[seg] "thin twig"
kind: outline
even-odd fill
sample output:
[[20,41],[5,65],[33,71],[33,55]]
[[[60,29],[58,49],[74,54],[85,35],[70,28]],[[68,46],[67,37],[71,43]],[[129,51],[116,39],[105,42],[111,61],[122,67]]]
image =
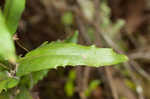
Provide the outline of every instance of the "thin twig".
[[130,53],[129,56],[131,59],[145,59],[150,60],[150,52],[144,52],[138,51],[140,52]]
[[[138,98],[140,99],[144,99],[142,86],[141,85],[139,81],[134,74],[134,72],[131,68],[129,64],[130,63],[124,63],[125,68],[129,71],[130,74],[132,79],[136,85],[136,89],[138,90],[136,90],[139,96]],[[140,90],[139,91],[139,89],[140,89]]]
[[19,41],[16,41],[17,45],[21,48],[25,50],[27,52],[29,52],[29,50],[22,45]]
[[147,73],[141,68],[140,67],[138,63],[132,60],[130,62],[132,66],[133,64],[134,69],[142,76],[148,80],[150,81],[150,75]]
[[112,96],[113,94],[114,99],[119,99],[118,93],[116,88],[117,88],[113,79],[113,76],[111,75],[113,75],[111,70],[113,70],[109,67],[110,68],[106,67],[105,69],[107,77],[107,78],[109,81],[110,86],[112,91]]

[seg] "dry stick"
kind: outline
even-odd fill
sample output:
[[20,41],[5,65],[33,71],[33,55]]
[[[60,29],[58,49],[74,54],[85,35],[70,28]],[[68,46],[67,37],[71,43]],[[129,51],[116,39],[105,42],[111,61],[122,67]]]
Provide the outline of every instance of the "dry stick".
[[125,99],[137,99],[136,95],[134,94],[133,93],[131,89],[129,88],[128,87],[125,83],[124,81],[123,83],[123,80],[119,78],[118,78],[116,79],[115,80],[115,84],[118,86],[116,86],[118,91],[120,94],[121,95],[125,97],[127,98]]
[[143,59],[150,60],[150,52],[148,51],[149,52],[142,51],[144,52],[141,51],[137,51],[139,52],[134,52],[129,54],[129,57],[134,60],[135,59]]
[[[82,86],[82,82],[81,82],[83,77],[82,76],[82,67],[78,67],[75,69],[77,73],[77,79],[76,80],[77,86],[76,89],[78,93],[79,91],[79,96],[82,97]],[[83,99],[84,98],[82,98],[82,99]]]
[[113,75],[112,68],[110,67],[105,67],[105,70],[108,81],[109,79],[109,84],[111,88],[112,94],[114,98],[115,99],[119,99],[117,89],[115,88],[117,88],[112,75]]
[[128,37],[131,41],[131,44],[132,42],[137,49],[139,46],[139,44],[137,44],[136,40],[133,36],[132,34],[127,32],[128,33],[126,33]]
[[[106,94],[106,99],[111,99],[112,97],[112,95],[110,95],[111,91],[112,91],[108,82],[108,78],[105,72],[105,67],[101,68],[99,68],[98,71],[99,76],[100,74],[101,79],[104,84],[104,90],[102,91],[105,91],[106,90],[105,96]],[[107,85],[107,83],[108,83],[108,84]]]
[[[137,59],[145,59],[150,60],[150,52],[139,51],[134,53],[129,54],[129,56],[132,60]],[[150,81],[150,75],[141,68],[140,68],[139,64],[135,61],[131,61],[130,63],[134,66],[134,68],[139,74],[145,78]]]
[[130,61],[131,65],[133,65],[135,70],[142,76],[148,80],[150,81],[150,75],[147,73],[142,69],[140,67],[138,63],[132,60]]
[[128,69],[130,74],[131,74],[131,76],[136,85],[136,90],[139,96],[138,98],[140,99],[144,99],[142,86],[141,85],[140,83],[136,77],[133,72],[134,72],[131,68],[129,64],[130,63],[124,63],[126,69]]

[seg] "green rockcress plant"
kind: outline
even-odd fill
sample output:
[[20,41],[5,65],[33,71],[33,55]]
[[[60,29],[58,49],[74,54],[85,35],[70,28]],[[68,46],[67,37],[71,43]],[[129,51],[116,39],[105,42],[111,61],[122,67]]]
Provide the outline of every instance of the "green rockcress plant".
[[[40,80],[47,74],[49,68],[50,69],[55,69],[59,66],[63,66],[64,67],[68,65],[75,66],[81,65],[94,67],[107,66],[108,66],[121,63],[126,61],[129,59],[124,55],[115,53],[111,48],[98,48],[93,45],[91,46],[85,46],[74,43],[77,39],[78,32],[72,37],[68,38],[67,40],[48,43],[44,43],[39,47],[27,53],[24,57],[18,58],[17,54],[16,56],[14,43],[12,38],[15,33],[17,29],[18,23],[23,12],[25,7],[25,0],[5,0],[4,11],[0,10],[0,90],[1,94],[0,95],[0,99],[9,99],[9,98],[14,87],[18,88],[20,91],[15,97],[15,99],[33,99],[30,95],[29,90],[30,89]],[[31,79],[31,75],[32,77],[32,81],[30,81]]]

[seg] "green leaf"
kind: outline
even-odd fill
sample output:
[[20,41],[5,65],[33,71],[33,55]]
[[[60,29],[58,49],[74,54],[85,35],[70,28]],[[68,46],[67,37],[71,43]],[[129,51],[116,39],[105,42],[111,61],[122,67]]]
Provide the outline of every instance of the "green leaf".
[[47,69],[51,69],[59,67],[57,66],[62,66],[64,67],[68,65],[76,66],[77,65],[85,65],[89,66],[98,67],[103,66],[116,64],[124,62],[128,60],[128,59],[125,55],[117,54],[111,49],[107,48],[97,48],[94,46],[89,46],[91,47],[85,46],[84,46],[72,43],[64,43],[58,42],[55,42],[51,43],[36,49],[28,53],[25,57],[18,60],[19,65],[17,73],[17,76],[22,76],[28,74],[32,72]]
[[31,95],[29,90],[27,88],[23,87],[20,88],[20,93],[14,98],[17,99],[33,99]]
[[98,80],[94,80],[91,82],[90,83],[86,91],[85,90],[85,95],[88,96],[90,96],[91,92],[97,88],[100,83],[100,81]]
[[73,95],[75,91],[75,86],[74,82],[76,77],[76,73],[75,70],[71,70],[69,73],[69,76],[64,88],[64,90],[67,96],[69,97],[73,96]]
[[8,77],[8,75],[6,71],[2,71],[4,72],[0,71],[0,94],[2,90],[6,90],[10,88],[12,88],[16,86],[18,84],[19,80],[11,77]]
[[25,0],[5,0],[6,2],[5,1],[4,14],[6,22],[7,25],[9,30],[12,35],[16,32],[18,24],[19,21],[23,11],[24,11],[25,5]]
[[5,23],[4,17],[3,16],[1,10],[0,11],[0,47],[1,45],[0,52],[0,57],[1,55],[4,59],[5,57],[5,60],[10,60],[8,61],[15,62],[16,61],[15,50],[12,38],[11,37],[10,33]]
[[64,89],[68,97],[74,96],[73,95],[75,91],[75,86],[73,81],[68,81],[66,84]]

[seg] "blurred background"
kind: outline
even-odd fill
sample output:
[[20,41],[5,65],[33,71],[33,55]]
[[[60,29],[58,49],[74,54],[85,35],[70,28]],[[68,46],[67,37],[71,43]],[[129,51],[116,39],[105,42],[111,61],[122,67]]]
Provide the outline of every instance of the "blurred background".
[[[107,47],[113,48],[116,52],[120,53],[125,54],[129,57],[129,61],[125,63],[114,66],[107,67],[95,68],[84,67],[80,66],[75,68],[70,66],[66,68],[61,68],[61,67],[56,70],[50,70],[46,77],[42,80],[31,90],[32,96],[36,99],[102,99],[150,99],[150,0],[26,0],[27,2],[25,11],[19,24],[19,28],[17,32],[17,35],[19,39],[18,42],[25,48],[29,50],[35,49],[39,46],[45,41],[50,41],[63,40],[72,35],[77,29],[79,32],[79,38],[78,43],[84,45],[95,45],[98,47]],[[16,42],[17,51],[18,55],[22,56],[28,52],[21,47]],[[4,5],[4,0],[0,0],[0,5]]]

